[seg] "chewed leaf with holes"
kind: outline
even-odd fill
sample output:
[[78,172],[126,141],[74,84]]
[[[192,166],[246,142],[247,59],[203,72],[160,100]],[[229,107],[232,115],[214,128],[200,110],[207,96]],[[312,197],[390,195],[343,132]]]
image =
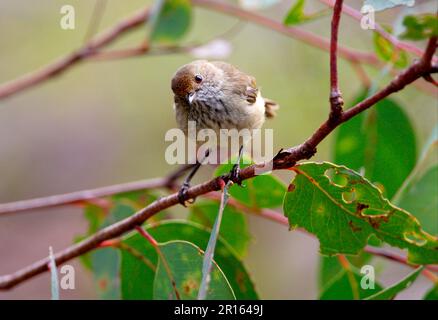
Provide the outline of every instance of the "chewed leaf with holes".
[[[172,241],[160,245],[160,250],[162,254],[160,257],[154,282],[154,299],[165,300],[171,300],[180,299],[184,300],[197,298],[202,276],[203,251],[193,244],[185,241]],[[217,299],[234,300],[235,296],[228,281],[222,271],[215,262],[210,275],[211,277],[210,283],[207,295],[207,299]]]
[[366,244],[369,237],[374,234],[381,240],[393,246],[408,250],[408,258],[411,263],[422,264],[438,263],[438,239],[424,231],[416,218],[409,213],[393,205],[383,197],[379,189],[357,173],[343,166],[338,166],[327,162],[321,163],[308,162],[293,167],[297,174],[284,200],[284,211],[289,220],[290,227],[302,227],[317,236],[320,240],[321,254],[358,254]]

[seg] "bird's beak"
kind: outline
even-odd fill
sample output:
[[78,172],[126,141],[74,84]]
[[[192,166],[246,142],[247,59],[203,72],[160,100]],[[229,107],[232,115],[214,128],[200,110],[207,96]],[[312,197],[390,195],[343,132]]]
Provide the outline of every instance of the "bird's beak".
[[187,100],[190,105],[191,105],[195,97],[195,91],[193,91],[187,94]]

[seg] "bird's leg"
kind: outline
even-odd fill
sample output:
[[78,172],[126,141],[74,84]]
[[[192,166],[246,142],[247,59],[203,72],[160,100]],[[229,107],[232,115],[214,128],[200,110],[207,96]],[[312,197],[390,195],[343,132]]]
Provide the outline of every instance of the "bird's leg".
[[190,203],[194,203],[194,199],[187,199],[187,193],[190,186],[190,182],[204,161],[208,156],[210,152],[208,149],[205,154],[203,159],[200,161],[196,160],[196,164],[192,167],[190,172],[186,178],[185,179],[178,192],[178,197],[179,203],[185,207],[186,207],[186,202]]
[[233,166],[230,172],[230,179],[234,182],[241,186],[242,185],[242,181],[240,177],[240,163],[243,153],[243,145],[241,145],[239,149],[239,153],[238,156],[237,161]]

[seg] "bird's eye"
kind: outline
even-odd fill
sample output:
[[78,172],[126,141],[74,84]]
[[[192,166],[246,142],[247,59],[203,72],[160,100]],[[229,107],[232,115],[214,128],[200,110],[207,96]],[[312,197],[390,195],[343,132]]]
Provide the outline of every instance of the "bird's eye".
[[203,78],[200,74],[196,74],[194,78],[197,83],[198,83],[202,82]]

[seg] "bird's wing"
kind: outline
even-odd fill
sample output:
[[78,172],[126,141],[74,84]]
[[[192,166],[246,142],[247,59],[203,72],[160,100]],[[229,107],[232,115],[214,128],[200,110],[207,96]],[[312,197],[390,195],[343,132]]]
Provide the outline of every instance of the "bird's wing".
[[244,97],[249,104],[255,104],[259,91],[256,82],[255,78],[246,74],[238,69],[232,65],[221,61],[213,61],[212,64],[218,68],[222,69],[225,73],[228,80],[225,85],[228,90],[242,97]]

